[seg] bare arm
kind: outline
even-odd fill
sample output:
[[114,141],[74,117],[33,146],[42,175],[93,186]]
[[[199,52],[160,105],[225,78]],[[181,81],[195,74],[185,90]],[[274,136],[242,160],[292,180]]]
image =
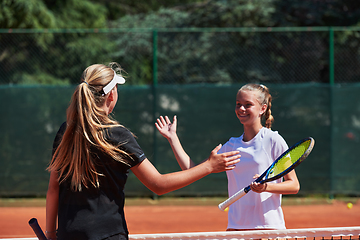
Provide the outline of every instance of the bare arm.
[[[300,189],[300,185],[294,169],[284,176],[284,181],[280,183],[270,183],[272,182],[261,184],[252,182],[250,186],[252,190],[259,193],[264,191],[272,193],[283,194],[297,194]],[[255,178],[259,177],[258,176],[258,175],[254,177]]]
[[219,145],[211,152],[210,156],[207,160],[200,164],[192,168],[182,171],[165,174],[160,174],[157,170],[151,163],[148,159],[131,168],[133,172],[142,183],[152,191],[157,194],[160,195],[179,189],[188,185],[202,178],[211,173],[220,172],[233,169],[235,167],[234,165],[240,161],[238,151],[235,151],[221,154],[217,154],[217,151],[222,147]]
[[173,118],[173,122],[172,124],[170,120],[167,115],[165,118],[161,115],[159,119],[157,119],[157,123],[155,123],[156,127],[161,134],[163,136],[168,140],[176,158],[178,163],[183,171],[184,170],[194,167],[195,165],[183,148],[179,139],[176,133],[177,123],[177,119],[175,115]]
[[56,239],[56,226],[58,210],[58,204],[59,198],[58,200],[59,192],[59,184],[57,179],[59,175],[55,172],[51,172],[50,177],[48,189],[46,197],[46,237],[49,239]]

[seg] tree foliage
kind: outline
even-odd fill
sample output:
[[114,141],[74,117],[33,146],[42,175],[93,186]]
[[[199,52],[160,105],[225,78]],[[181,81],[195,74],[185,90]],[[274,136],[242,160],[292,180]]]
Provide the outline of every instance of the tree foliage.
[[275,5],[278,13],[274,17],[276,20],[278,26],[355,26],[359,25],[360,15],[360,1],[346,0],[328,0],[324,1],[312,0],[296,0],[288,1],[276,0]]
[[[0,61],[1,77],[7,83],[15,83],[34,84],[38,83],[47,84],[62,84],[72,82],[76,82],[72,74],[82,69],[85,64],[89,64],[89,59],[93,60],[102,51],[106,51],[102,44],[101,36],[95,35],[88,38],[88,35],[79,33],[65,34],[50,32],[49,33],[13,34],[0,34]],[[47,29],[70,28],[106,28],[107,18],[107,9],[102,5],[85,0],[44,1],[42,0],[15,0],[17,1],[4,0],[1,4],[1,10],[0,28],[17,29],[15,28],[30,29]]]
[[3,0],[0,4],[0,28],[52,28],[56,27],[56,19],[53,13],[47,7],[44,1],[38,0],[15,0],[17,1],[9,0]]
[[[112,28],[133,29],[158,29],[158,64],[166,63],[166,67],[159,69],[159,81],[183,83],[207,81],[224,83],[241,80],[274,81],[278,79],[291,78],[300,81],[311,78],[311,75],[321,75],[317,81],[326,81],[328,39],[325,33],[309,37],[290,32],[286,35],[270,34],[270,37],[260,37],[261,34],[238,32],[240,33],[162,32],[162,28],[224,28],[247,27],[312,26],[358,26],[360,17],[360,2],[349,0],[329,0],[325,1],[311,0],[226,0],[210,1],[186,0],[152,1],[80,0],[2,0],[0,11],[0,29],[95,29],[94,31],[51,31],[47,33],[15,34],[0,33],[0,75],[2,83],[45,84],[53,84],[76,83],[83,69],[93,63],[115,61],[120,62],[129,74],[132,84],[149,84],[152,80],[153,33],[149,31],[111,32]],[[316,47],[315,51],[307,48],[307,55],[321,55],[315,60],[306,56],[301,60],[314,69],[309,72],[309,76],[302,75],[299,79],[299,66],[288,58],[283,49],[305,56],[303,46]],[[353,32],[334,36],[344,44],[352,45],[351,51],[358,51],[358,36]],[[96,29],[110,28],[110,33],[97,33]],[[280,73],[292,72],[292,76],[274,75]],[[295,70],[288,71],[285,67]]]

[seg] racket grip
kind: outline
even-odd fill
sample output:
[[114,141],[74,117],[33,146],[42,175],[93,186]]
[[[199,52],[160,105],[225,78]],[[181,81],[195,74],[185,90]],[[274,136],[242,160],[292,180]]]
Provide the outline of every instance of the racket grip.
[[35,218],[33,218],[29,220],[29,224],[30,226],[33,230],[39,240],[47,240],[47,239],[40,226],[38,223],[37,219]]
[[218,205],[219,209],[223,211],[229,206],[242,197],[247,194],[250,190],[250,186],[247,187],[242,189],[226,200]]

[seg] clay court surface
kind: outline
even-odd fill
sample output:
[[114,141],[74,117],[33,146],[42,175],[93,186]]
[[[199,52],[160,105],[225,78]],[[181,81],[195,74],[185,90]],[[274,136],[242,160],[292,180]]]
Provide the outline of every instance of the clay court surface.
[[[227,223],[227,213],[219,210],[216,205],[225,199],[193,199],[166,199],[160,200],[138,199],[127,201],[125,209],[128,226],[130,234],[157,233],[205,232],[225,231]],[[306,228],[343,227],[360,226],[360,201],[356,199],[348,200],[325,200],[292,199],[288,200],[284,200],[283,208],[287,229]],[[36,237],[27,223],[33,217],[37,218],[42,228],[45,229],[45,200],[0,200],[0,238],[11,238]],[[350,209],[346,206],[350,200],[354,206]]]

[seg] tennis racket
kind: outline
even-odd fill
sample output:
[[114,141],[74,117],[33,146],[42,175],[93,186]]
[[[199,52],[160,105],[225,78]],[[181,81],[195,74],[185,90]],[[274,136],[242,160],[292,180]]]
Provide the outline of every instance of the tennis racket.
[[30,226],[33,230],[39,240],[47,240],[47,239],[42,230],[36,218],[33,218],[29,220],[29,224]]
[[[258,183],[263,183],[271,181],[278,179],[282,177],[288,173],[296,167],[309,155],[312,150],[315,143],[314,138],[308,137],[298,142],[291,147],[287,150],[275,160],[267,170],[259,177],[254,181]],[[242,197],[248,193],[251,190],[250,185],[242,189],[226,200],[218,205],[220,210],[225,210],[229,206]]]

